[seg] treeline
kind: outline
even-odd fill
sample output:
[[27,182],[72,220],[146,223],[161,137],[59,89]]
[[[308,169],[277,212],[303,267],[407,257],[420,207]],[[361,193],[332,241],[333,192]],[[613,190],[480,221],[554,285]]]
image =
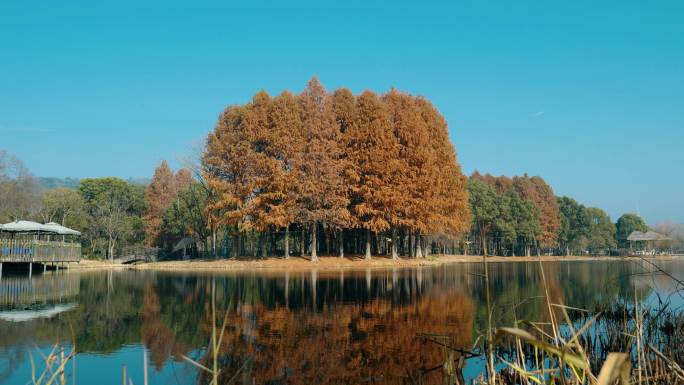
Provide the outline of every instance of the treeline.
[[89,178],[80,180],[75,188],[40,189],[37,181],[18,158],[0,149],[0,224],[17,219],[33,220],[44,223],[55,222],[82,232],[83,255],[113,258],[129,247],[160,247],[169,252],[175,242],[186,237],[192,238],[199,246],[190,247],[195,250],[207,250],[200,245],[207,240],[206,201],[207,193],[192,176],[189,170],[181,169],[174,175],[165,161],[159,166],[151,183],[146,187],[117,178]]
[[[649,228],[641,217],[630,213],[624,214],[614,223],[604,210],[594,207],[587,207],[568,197],[557,197],[551,188],[541,177],[524,175],[514,177],[483,175],[475,171],[469,179],[468,188],[469,199],[473,220],[467,243],[473,253],[507,256],[541,254],[570,255],[597,255],[624,254],[630,247],[627,237],[634,231],[647,232]],[[659,243],[660,248],[684,248],[684,236],[680,235],[682,226],[663,222],[654,229],[672,238],[668,241]]]
[[[172,247],[185,239],[188,256],[227,257],[235,256],[234,227],[212,224],[210,207],[214,204],[216,195],[185,168],[174,173],[164,160],[156,169],[149,186],[142,186],[117,178],[94,178],[80,180],[76,189],[62,188],[39,190],[34,179],[20,161],[4,152],[0,161],[4,171],[0,176],[0,224],[16,219],[28,219],[43,222],[54,221],[83,232],[84,255],[112,258],[128,247],[149,246],[160,248],[162,255],[181,256],[183,252]],[[649,226],[636,214],[624,214],[614,223],[602,209],[585,206],[568,197],[557,197],[542,178],[525,176],[511,178],[482,175],[475,172],[467,182],[468,202],[472,220],[468,232],[456,238],[425,233],[421,236],[429,253],[482,254],[508,256],[548,253],[563,255],[620,253],[629,248],[626,238],[632,231],[647,231]],[[263,255],[284,255],[285,231],[262,232],[242,230],[240,255],[256,257]],[[653,229],[672,238],[658,246],[677,250],[684,249],[684,225],[662,222]],[[302,253],[311,239],[309,232],[294,224],[289,235],[294,241],[293,250]],[[325,242],[319,247],[321,252],[333,254],[337,252],[326,239],[323,228],[318,228]],[[364,252],[364,238],[349,241],[358,230],[347,230],[347,243],[356,242],[356,249]],[[399,251],[409,254],[408,246],[412,241],[406,238]]]
[[382,96],[367,90],[358,96],[343,87],[329,94],[314,77],[299,96],[286,92],[274,97],[259,91],[247,105],[230,106],[220,116],[214,131],[209,135],[202,159],[203,176],[213,194],[208,209],[212,228],[223,227],[231,242],[233,256],[244,255],[244,237],[256,238],[259,255],[280,254],[287,258],[293,248],[315,260],[318,253],[343,255],[348,252],[370,258],[372,254],[422,256],[434,249],[441,250],[452,246],[467,231],[470,221],[464,177],[456,160],[455,150],[449,139],[446,121],[428,100],[392,90]]

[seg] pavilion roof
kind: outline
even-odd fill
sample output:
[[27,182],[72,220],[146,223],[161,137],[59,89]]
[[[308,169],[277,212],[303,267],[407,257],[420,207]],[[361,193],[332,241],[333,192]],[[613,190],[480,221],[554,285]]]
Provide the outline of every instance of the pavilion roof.
[[32,221],[19,220],[4,224],[0,224],[0,232],[25,233],[47,233],[63,235],[80,235],[81,233],[77,231],[58,224],[53,222],[42,224]]
[[632,241],[659,241],[668,240],[669,238],[664,235],[658,233],[653,231],[642,232],[638,231],[633,231],[627,238],[627,240]]
[[1,225],[0,226],[0,230],[8,232],[40,232],[42,229],[42,225],[36,222],[23,220],[19,220]]
[[62,235],[80,235],[82,234],[78,231],[74,230],[53,222],[49,222],[49,223],[42,225],[42,231],[56,233]]

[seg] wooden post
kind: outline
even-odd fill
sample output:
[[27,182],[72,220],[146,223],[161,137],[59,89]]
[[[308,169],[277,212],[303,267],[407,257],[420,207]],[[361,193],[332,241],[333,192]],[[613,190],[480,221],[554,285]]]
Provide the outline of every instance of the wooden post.
[[31,279],[32,275],[32,262],[29,262],[29,279]]
[[126,385],[126,376],[127,378],[126,371],[126,364],[122,365],[122,384],[125,385]]

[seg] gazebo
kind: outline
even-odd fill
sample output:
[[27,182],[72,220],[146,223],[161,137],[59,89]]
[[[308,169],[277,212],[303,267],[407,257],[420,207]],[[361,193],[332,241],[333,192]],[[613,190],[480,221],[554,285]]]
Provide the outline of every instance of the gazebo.
[[80,232],[63,226],[53,222],[42,224],[36,222],[21,220],[12,222],[0,225],[0,277],[2,273],[2,263],[6,262],[21,263],[44,263],[56,264],[62,262],[80,262],[81,255]]
[[194,239],[190,237],[186,237],[182,239],[172,248],[172,253],[176,253],[178,251],[183,250],[182,259],[185,259],[184,260],[188,258],[187,251],[188,248],[192,249],[193,246],[194,248],[195,243]]
[[671,239],[662,234],[652,231],[642,232],[638,231],[634,231],[626,238],[630,243],[630,249],[633,249],[634,244],[638,245],[640,250],[637,250],[637,253],[642,254],[648,254],[655,255],[655,249],[654,247],[656,243],[669,240]]

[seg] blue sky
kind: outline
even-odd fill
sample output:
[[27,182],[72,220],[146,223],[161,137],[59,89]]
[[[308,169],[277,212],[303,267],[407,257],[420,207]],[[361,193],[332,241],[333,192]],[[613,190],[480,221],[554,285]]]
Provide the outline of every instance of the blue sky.
[[228,104],[243,103],[261,88],[275,95],[285,89],[298,92],[314,73],[330,89],[345,85],[357,93],[367,88],[382,92],[393,87],[430,98],[446,117],[464,170],[512,175],[525,172],[543,176],[559,195],[569,195],[586,204],[605,208],[613,218],[624,212],[639,212],[651,223],[667,220],[684,222],[684,152],[684,1],[598,1],[469,1],[431,2],[371,1],[195,2],[83,1],[43,2],[3,0],[0,4],[0,146],[19,156],[37,176],[83,177],[111,175],[125,177],[149,176],[163,158],[177,166],[212,128],[218,114]]

